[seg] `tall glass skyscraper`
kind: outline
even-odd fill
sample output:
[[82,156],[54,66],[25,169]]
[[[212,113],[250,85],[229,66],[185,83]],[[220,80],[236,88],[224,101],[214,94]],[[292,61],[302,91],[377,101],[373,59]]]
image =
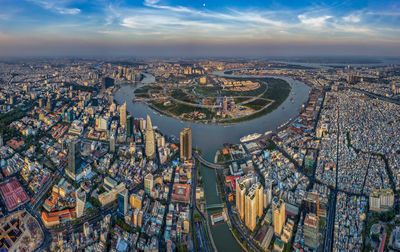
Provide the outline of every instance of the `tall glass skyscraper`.
[[66,175],[70,177],[71,179],[75,180],[77,175],[79,174],[79,171],[81,163],[79,141],[75,139],[74,139],[69,142],[68,147],[68,165],[66,171]]

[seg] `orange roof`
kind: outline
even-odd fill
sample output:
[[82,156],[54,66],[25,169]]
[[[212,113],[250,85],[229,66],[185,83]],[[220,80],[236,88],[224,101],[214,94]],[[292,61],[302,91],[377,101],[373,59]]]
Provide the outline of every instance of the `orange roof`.
[[52,222],[59,221],[59,216],[49,216],[46,212],[42,212],[42,219],[46,222]]
[[64,209],[66,210],[63,210],[55,212],[51,212],[50,211],[49,216],[57,216],[65,214],[69,214],[70,212],[70,210],[68,209]]

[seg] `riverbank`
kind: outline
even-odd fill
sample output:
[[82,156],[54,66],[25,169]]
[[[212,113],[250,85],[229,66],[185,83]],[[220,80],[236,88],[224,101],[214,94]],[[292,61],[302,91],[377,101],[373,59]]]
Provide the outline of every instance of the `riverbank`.
[[[283,78],[291,87],[293,92],[290,96],[294,98],[295,102],[291,103],[288,98],[276,109],[270,113],[255,119],[230,125],[202,124],[178,120],[161,114],[147,105],[141,102],[133,103],[134,94],[133,89],[138,86],[127,85],[123,86],[114,94],[114,98],[117,104],[127,103],[127,111],[136,118],[145,118],[150,114],[153,125],[157,125],[162,133],[167,136],[179,136],[180,132],[186,127],[192,127],[192,134],[193,148],[202,150],[202,157],[209,161],[213,161],[216,151],[225,143],[238,143],[241,137],[255,132],[263,134],[267,131],[274,130],[291,118],[298,116],[301,106],[308,100],[309,88],[304,83],[287,78]],[[243,251],[231,233],[227,224],[223,224],[210,227],[215,244],[219,251],[230,251],[230,252]],[[204,192],[208,204],[218,204],[222,203],[220,197],[217,195],[216,188],[217,179],[214,170],[201,165],[201,170]],[[154,77],[147,74],[143,81],[145,85],[154,81]]]

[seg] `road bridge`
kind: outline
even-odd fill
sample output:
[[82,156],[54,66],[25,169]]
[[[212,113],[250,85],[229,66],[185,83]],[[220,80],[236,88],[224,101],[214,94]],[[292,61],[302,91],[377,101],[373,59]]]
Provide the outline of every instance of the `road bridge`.
[[204,209],[206,210],[215,209],[223,208],[224,206],[225,205],[221,203],[219,204],[214,204],[206,205]]
[[193,156],[198,160],[204,165],[211,168],[216,169],[224,169],[225,167],[225,165],[223,164],[217,164],[210,162],[206,160],[196,152],[193,152]]

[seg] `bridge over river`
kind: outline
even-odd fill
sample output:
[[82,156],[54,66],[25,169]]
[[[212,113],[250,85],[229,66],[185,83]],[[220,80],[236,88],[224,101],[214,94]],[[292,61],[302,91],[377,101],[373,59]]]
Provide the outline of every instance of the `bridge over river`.
[[193,152],[193,156],[198,160],[204,165],[211,168],[216,169],[224,169],[226,167],[225,164],[217,164],[210,162],[206,160],[196,152]]

